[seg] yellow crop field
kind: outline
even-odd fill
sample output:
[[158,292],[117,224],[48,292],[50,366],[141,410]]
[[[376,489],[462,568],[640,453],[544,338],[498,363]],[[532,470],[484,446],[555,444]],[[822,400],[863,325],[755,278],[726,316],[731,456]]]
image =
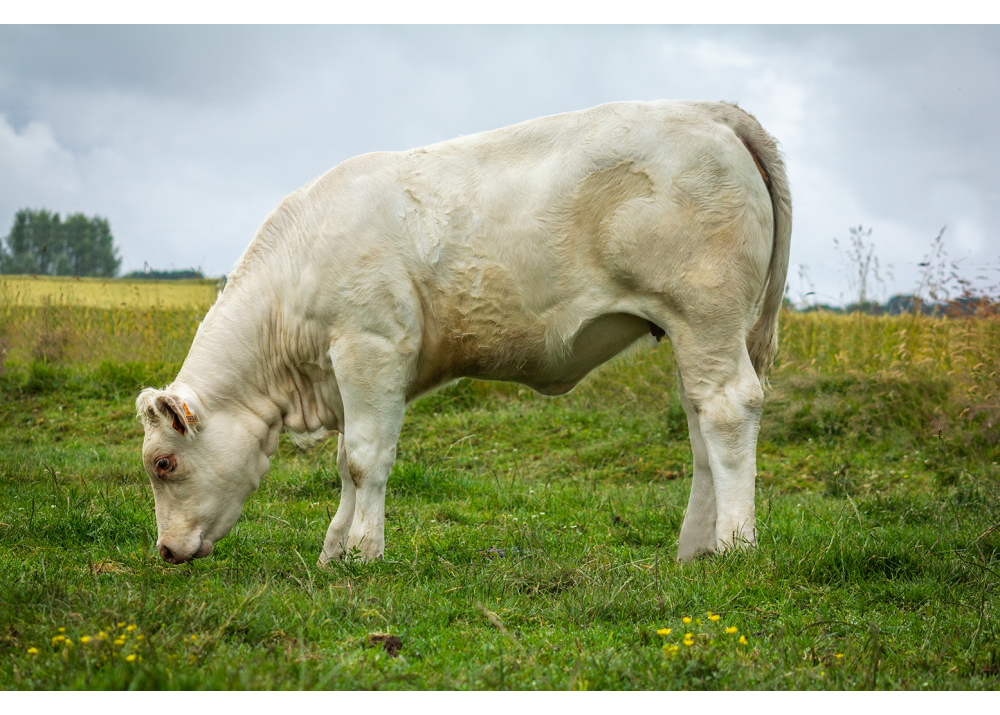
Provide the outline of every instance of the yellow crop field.
[[[137,281],[19,276],[0,276],[0,353],[8,366],[39,361],[64,364],[93,365],[102,361],[179,362],[185,358],[199,324],[218,295],[216,280],[162,281]],[[935,376],[945,377],[966,400],[993,404],[1000,394],[1000,316],[946,318],[917,315],[881,316],[786,312],[781,315],[780,348],[771,377],[775,384],[794,374],[869,376],[888,379],[923,380]],[[646,358],[619,361],[607,371],[654,369],[656,379],[665,384],[673,381],[672,351],[662,348]]]
[[37,360],[65,364],[93,364],[102,361],[178,362],[183,359],[199,324],[218,295],[217,280],[158,281],[135,281],[81,278],[19,276],[0,276],[0,367]]
[[25,307],[66,306],[93,308],[119,308],[198,309],[207,310],[216,299],[218,292],[218,281],[213,279],[169,281],[138,280],[134,281],[97,278],[32,276],[0,276],[0,305]]

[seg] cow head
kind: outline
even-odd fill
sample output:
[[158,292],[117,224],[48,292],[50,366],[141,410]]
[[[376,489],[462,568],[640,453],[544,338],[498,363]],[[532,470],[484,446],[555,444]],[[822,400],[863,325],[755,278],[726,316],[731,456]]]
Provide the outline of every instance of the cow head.
[[164,390],[146,389],[141,392],[136,403],[138,415],[144,426],[143,463],[153,487],[158,535],[157,546],[162,557],[170,563],[180,563],[209,555],[217,542],[228,533],[238,519],[245,501],[259,484],[268,467],[268,425],[244,405],[232,402],[208,412],[196,393],[186,386],[176,383]]

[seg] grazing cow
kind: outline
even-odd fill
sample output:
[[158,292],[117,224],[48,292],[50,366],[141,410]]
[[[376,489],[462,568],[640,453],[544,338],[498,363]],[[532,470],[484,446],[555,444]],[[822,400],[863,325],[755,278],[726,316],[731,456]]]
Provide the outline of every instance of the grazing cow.
[[694,101],[616,102],[406,151],[368,154],[347,161],[285,199],[263,223],[202,323],[176,380],[163,390],[143,389],[136,402],[145,430],[142,459],[154,489],[160,553],[171,564],[206,556],[231,528],[266,471],[283,427],[299,436],[336,429],[342,496],[325,538],[320,563],[341,557],[356,547],[366,560],[384,554],[384,495],[408,401],[461,377],[521,382],[548,396],[566,393],[594,368],[637,341],[670,337],[676,355],[680,399],[686,412],[694,458],[693,486],[679,540],[678,559],[755,542],[755,457],[764,377],[773,360],[789,255],[791,204],[785,171],[774,141],[753,117],[732,104]]

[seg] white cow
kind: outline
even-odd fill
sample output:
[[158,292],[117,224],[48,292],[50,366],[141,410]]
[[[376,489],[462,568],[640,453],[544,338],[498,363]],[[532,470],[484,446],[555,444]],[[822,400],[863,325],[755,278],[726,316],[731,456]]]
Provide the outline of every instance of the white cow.
[[677,551],[680,559],[755,541],[755,449],[763,395],[761,381],[772,363],[789,254],[791,202],[783,165],[774,141],[751,116],[732,104],[690,101],[611,103],[407,151],[368,154],[347,161],[284,200],[264,222],[200,327],[176,381],[163,390],[143,389],[136,402],[145,430],[142,459],[154,489],[160,553],[171,564],[205,556],[231,528],[266,471],[283,427],[298,435],[336,429],[342,495],[322,548],[321,564],[356,548],[368,560],[384,554],[384,495],[407,402],[461,377],[521,382],[548,396],[565,393],[596,367],[638,340],[669,336],[676,354],[680,398],[687,415],[694,458],[693,485]]

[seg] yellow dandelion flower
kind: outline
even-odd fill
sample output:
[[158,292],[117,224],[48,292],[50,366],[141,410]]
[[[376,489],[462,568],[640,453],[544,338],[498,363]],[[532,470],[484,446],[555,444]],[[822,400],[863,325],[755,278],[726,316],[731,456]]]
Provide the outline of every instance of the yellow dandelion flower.
[[127,626],[126,630],[130,632],[137,630],[137,626],[135,624],[131,624]]
[[682,622],[685,624],[690,624],[692,621],[693,620],[689,617],[686,616],[682,618]]
[[100,640],[105,640],[108,638],[108,634],[104,631],[100,631],[96,637]]
[[73,646],[73,642],[71,639],[67,638],[65,640],[65,644],[68,646]]
[[658,635],[668,635],[672,632],[670,628],[664,628],[656,631]]
[[118,622],[117,625],[120,628],[122,628],[126,626],[126,622]]
[[65,639],[65,636],[61,635],[54,636],[51,640],[52,645],[54,645]]
[[835,657],[839,659],[843,658],[845,654],[841,653],[837,653]]
[[739,643],[740,643],[747,646],[748,642],[745,636],[741,635],[739,639]]
[[700,618],[695,620],[695,624],[700,626],[701,624],[701,620]]
[[686,646],[692,646],[694,643],[694,641],[689,639],[685,639],[682,643]]
[[714,614],[709,616],[709,620],[713,622],[720,620],[721,616]]
[[736,627],[731,627],[733,626],[725,628],[725,632],[728,634],[734,634],[738,632],[738,628]]
[[31,647],[27,649],[27,653],[31,655],[35,655],[39,653],[38,649],[34,647]]
[[686,633],[684,637],[686,639],[691,639],[693,638],[693,634],[689,632],[690,633]]
[[129,654],[125,659],[129,662],[131,662],[135,660],[137,656],[134,654]]
[[197,635],[193,634],[190,637],[190,639],[193,643],[196,639],[196,636]]
[[84,636],[80,638],[81,643],[86,644],[90,642],[91,638],[90,636]]
[[138,640],[142,640],[144,639],[144,635],[140,634],[136,636],[137,641]]
[[57,629],[59,633],[65,633],[66,629],[65,627],[60,627]]

